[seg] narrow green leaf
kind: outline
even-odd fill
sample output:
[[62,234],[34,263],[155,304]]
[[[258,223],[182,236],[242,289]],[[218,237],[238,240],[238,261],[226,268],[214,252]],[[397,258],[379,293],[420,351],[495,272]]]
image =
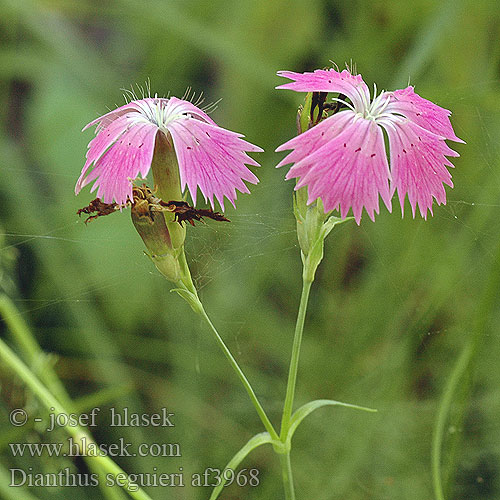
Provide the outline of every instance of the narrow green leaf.
[[125,395],[133,392],[134,388],[133,384],[125,384],[123,385],[112,386],[100,390],[89,395],[84,396],[74,401],[73,408],[76,413],[84,413],[96,407],[99,407],[108,403],[116,400]]
[[310,413],[319,408],[326,406],[339,406],[370,412],[377,412],[377,410],[369,408],[337,401],[324,399],[320,400],[317,400],[307,403],[294,412],[291,419],[289,430],[287,434],[287,444],[289,444],[294,433],[300,424]]
[[242,461],[251,451],[260,446],[269,443],[274,442],[268,432],[264,432],[255,435],[238,451],[228,463],[220,475],[221,483],[214,488],[209,500],[215,500],[217,499],[225,484],[225,471],[229,469],[233,471],[237,468]]
[[323,234],[323,238],[327,238],[326,237],[336,225],[355,219],[352,217],[347,217],[344,219],[339,218],[339,217],[332,216],[328,218],[328,219],[324,224],[322,230]]
[[308,130],[310,121],[310,116],[312,101],[312,97],[313,93],[311,92],[306,94],[305,102],[303,107],[300,111],[300,116],[299,120],[301,133]]
[[187,302],[195,313],[200,314],[200,303],[198,297],[194,294],[188,290],[184,288],[175,288],[170,290],[170,292],[175,292]]

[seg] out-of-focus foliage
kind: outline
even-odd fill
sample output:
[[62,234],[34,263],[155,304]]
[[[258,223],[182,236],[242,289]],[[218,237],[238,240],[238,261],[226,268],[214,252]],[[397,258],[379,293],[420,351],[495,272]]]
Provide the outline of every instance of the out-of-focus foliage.
[[[130,1],[5,0],[0,3],[1,219],[0,287],[9,294],[46,352],[57,354],[56,370],[83,411],[100,405],[101,417],[94,433],[98,442],[179,442],[182,457],[122,457],[115,460],[129,472],[178,472],[182,466],[186,478],[209,467],[222,467],[252,434],[263,430],[243,390],[205,329],[147,260],[126,211],[108,216],[86,226],[75,214],[93,198],[87,188],[76,198],[73,191],[92,132],[80,128],[108,109],[123,102],[120,89],[150,81],[152,93],[182,96],[187,87],[204,94],[207,103],[223,98],[212,117],[222,126],[244,133],[248,140],[266,149],[258,158],[260,183],[226,212],[232,225],[211,223],[188,229],[188,259],[209,313],[250,378],[274,422],[279,421],[300,287],[300,263],[291,204],[292,182],[285,183],[274,149],[295,133],[295,114],[303,95],[273,89],[280,83],[276,70],[303,71],[353,61],[367,83],[387,90],[413,84],[419,94],[453,111],[454,130],[468,143],[460,146],[447,206],[436,207],[430,220],[402,218],[396,201],[392,216],[383,208],[375,223],[345,224],[332,231],[312,294],[299,373],[297,405],[316,398],[330,398],[377,408],[375,416],[332,407],[317,411],[296,433],[292,456],[298,497],[320,500],[433,499],[430,465],[431,439],[440,399],[457,358],[473,337],[479,347],[454,397],[443,449],[444,482],[450,499],[494,500],[500,498],[500,427],[499,316],[497,288],[490,272],[499,256],[500,208],[500,14],[497,1],[386,1],[253,0]],[[43,411],[19,382],[1,370],[0,498],[87,499],[102,494],[94,488],[7,488],[12,466],[48,473],[68,467],[85,472],[84,463],[63,458],[12,458],[8,442],[56,442],[66,439],[62,431],[49,433],[36,426],[13,428],[8,424],[8,411],[26,404],[36,415]],[[244,463],[261,471],[258,488],[230,486],[223,498],[282,498],[282,488],[276,456],[263,446]],[[109,428],[108,410],[111,406],[141,413],[167,408],[175,414],[175,428]],[[200,499],[209,497],[209,488],[191,487],[187,478],[185,487],[147,489],[152,498]],[[2,335],[11,342],[9,331],[2,325]],[[3,267],[17,257],[14,270]],[[12,246],[18,255],[5,254]]]

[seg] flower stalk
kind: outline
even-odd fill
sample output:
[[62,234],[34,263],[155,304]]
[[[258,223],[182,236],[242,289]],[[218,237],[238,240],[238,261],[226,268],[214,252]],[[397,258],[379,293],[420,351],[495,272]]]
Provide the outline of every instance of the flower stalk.
[[[326,213],[321,199],[316,200],[309,204],[308,188],[304,187],[296,190],[294,197],[294,213],[296,220],[297,236],[301,252],[301,257],[303,265],[302,280],[303,284],[296,323],[283,412],[281,422],[280,439],[284,446],[286,458],[279,456],[282,463],[282,479],[287,500],[295,498],[290,462],[290,433],[301,346],[310,292],[315,277],[316,271],[323,258],[324,252],[324,241],[335,225],[351,219],[351,217],[341,219]],[[297,121],[299,135],[310,129],[323,118],[323,112],[315,104],[312,93],[308,93],[303,107],[298,110]]]
[[311,274],[309,270],[306,271],[306,264],[304,267],[304,277],[299,309],[295,328],[295,332],[292,350],[286,393],[281,425],[280,439],[285,443],[288,433],[293,407],[298,369],[301,345],[310,291],[313,281],[305,278]]
[[228,348],[221,337],[205,311],[201,303],[199,301],[199,313],[209,327],[216,341],[219,346],[243,385],[265,428],[273,440],[278,440],[279,437],[257,397],[251,385]]
[[290,456],[290,451],[288,451],[284,454],[279,454],[280,463],[281,465],[282,475],[284,487],[285,496],[285,500],[295,500],[296,497],[295,494]]
[[184,253],[182,253],[181,268],[182,266],[182,274],[180,280],[176,283],[177,287],[173,290],[186,300],[193,310],[196,313],[201,317],[208,326],[210,331],[213,335],[215,340],[244,387],[266,430],[270,435],[273,440],[278,440],[279,437],[257,397],[253,388],[234,357],[218,332],[205,310],[192,280],[191,276]]
[[[321,201],[314,202],[311,206],[307,206],[307,188],[298,189],[294,197],[294,212],[296,219],[297,233],[303,265],[302,282],[303,282],[299,308],[296,323],[283,412],[281,421],[280,440],[285,444],[291,442],[288,438],[295,394],[302,338],[307,310],[310,291],[315,276],[315,272],[323,256],[324,235],[322,229],[326,218]],[[280,455],[282,470],[282,478],[286,500],[295,500],[295,495],[290,458],[290,449],[286,449],[286,454]],[[312,94],[306,96],[304,108],[299,109],[297,120],[299,134],[310,128],[315,117],[311,116]]]

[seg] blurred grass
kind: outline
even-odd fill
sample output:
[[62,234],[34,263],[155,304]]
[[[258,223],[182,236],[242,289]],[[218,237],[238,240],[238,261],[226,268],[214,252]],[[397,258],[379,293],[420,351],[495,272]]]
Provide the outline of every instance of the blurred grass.
[[[244,393],[205,330],[142,255],[142,245],[126,213],[112,215],[85,227],[74,213],[92,198],[87,190],[75,198],[73,191],[92,132],[79,133],[84,124],[122,101],[120,89],[150,79],[153,92],[181,96],[189,85],[209,102],[224,98],[212,116],[220,125],[239,131],[267,151],[259,157],[261,183],[227,212],[232,225],[189,228],[188,255],[207,308],[275,421],[279,418],[300,286],[300,262],[291,210],[292,184],[283,182],[284,171],[273,169],[279,158],[272,150],[295,133],[295,112],[303,96],[274,89],[277,69],[307,70],[352,60],[368,84],[388,89],[412,83],[420,94],[453,111],[454,129],[468,144],[455,146],[460,153],[446,207],[436,207],[430,220],[401,218],[396,204],[392,216],[383,209],[375,224],[342,225],[330,237],[312,294],[299,375],[297,405],[312,399],[329,398],[379,408],[376,416],[335,408],[319,410],[296,433],[292,457],[299,499],[433,499],[430,465],[431,436],[440,399],[455,362],[477,326],[475,318],[499,245],[500,15],[496,0],[443,2],[417,0],[410,6],[394,0],[367,2],[296,1],[117,1],[5,0],[0,3],[0,102],[2,111],[0,209],[3,232],[1,286],[11,296],[45,351],[58,355],[57,370],[75,400],[105,390],[100,406],[130,407],[132,412],[154,412],[165,406],[176,414],[175,429],[109,428],[104,417],[95,434],[99,441],[180,442],[183,457],[117,459],[128,472],[176,471],[183,466],[186,475],[224,464],[260,426]],[[446,430],[443,455],[448,498],[490,500],[500,497],[499,384],[498,296],[490,308],[464,405],[458,393]],[[7,468],[22,467],[47,472],[66,467],[70,460],[14,459],[4,444],[0,449],[0,498],[95,498],[96,489],[5,489]],[[258,489],[230,487],[223,498],[282,498],[277,457],[263,447],[244,464],[262,470]],[[1,373],[0,429],[9,433],[8,410],[24,403],[36,415],[38,404],[8,373]],[[208,490],[188,487],[149,491],[153,498],[207,499]],[[14,438],[31,442],[63,439],[34,427]]]

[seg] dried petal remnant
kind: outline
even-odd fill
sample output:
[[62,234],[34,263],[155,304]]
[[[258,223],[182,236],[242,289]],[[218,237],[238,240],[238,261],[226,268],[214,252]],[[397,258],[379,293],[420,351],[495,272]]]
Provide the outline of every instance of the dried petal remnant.
[[[96,219],[101,216],[109,215],[119,210],[120,206],[114,202],[110,204],[102,202],[102,199],[97,198],[92,200],[88,206],[82,208],[77,211],[77,215],[81,216],[82,213],[90,215],[84,222],[86,224]],[[91,216],[90,214],[95,214]]]
[[186,201],[170,201],[166,202],[155,196],[153,191],[144,184],[140,187],[134,186],[132,192],[132,197],[133,201],[121,206],[115,203],[108,204],[103,202],[98,198],[93,200],[88,206],[78,210],[77,214],[93,214],[85,220],[85,224],[102,216],[108,215],[126,206],[130,206],[134,215],[141,219],[145,219],[152,225],[155,219],[155,213],[164,212],[174,212],[175,220],[182,226],[185,221],[194,226],[196,221],[203,222],[205,217],[217,221],[231,222],[222,213],[214,211],[211,209],[197,209],[191,206]]
[[167,208],[167,210],[172,211],[175,215],[175,219],[181,226],[183,222],[188,222],[194,227],[194,221],[199,221],[203,222],[203,218],[206,217],[216,221],[222,221],[231,222],[224,215],[211,209],[197,209],[191,206],[186,201],[171,201],[167,202],[161,202],[161,205]]

